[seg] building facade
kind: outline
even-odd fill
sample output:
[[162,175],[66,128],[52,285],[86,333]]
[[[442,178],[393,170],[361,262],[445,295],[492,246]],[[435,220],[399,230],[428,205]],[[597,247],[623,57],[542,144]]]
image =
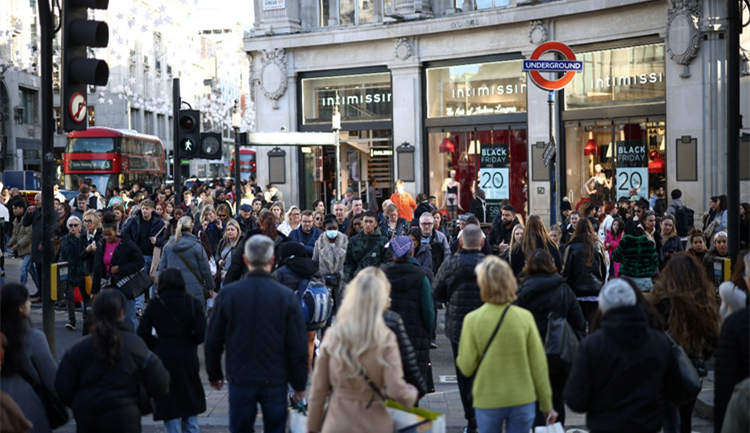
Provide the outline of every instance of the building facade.
[[[655,184],[665,184],[665,190],[682,189],[684,201],[698,213],[706,209],[709,197],[726,193],[726,168],[724,2],[714,0],[678,2],[647,0],[621,0],[616,5],[596,0],[521,2],[510,0],[462,1],[394,0],[389,1],[315,0],[265,2],[257,0],[254,30],[245,37],[245,51],[252,57],[251,82],[258,131],[330,131],[334,105],[341,113],[341,151],[343,184],[361,192],[373,177],[381,200],[390,196],[396,178],[406,177],[406,191],[437,196],[439,206],[453,199],[467,212],[476,184],[486,191],[491,218],[501,200],[508,199],[520,212],[550,215],[550,172],[541,160],[551,130],[557,142],[562,192],[574,205],[585,199],[601,202],[627,195],[631,187],[646,198]],[[279,185],[288,203],[310,206],[312,198],[330,198],[335,168],[334,148],[286,148],[286,170],[301,173],[300,180]],[[550,112],[549,93],[533,85],[520,66],[545,41],[561,41],[572,48],[585,67],[565,89],[557,93]],[[741,142],[741,200],[750,201],[750,142]],[[747,120],[750,114],[750,60],[743,50],[741,110]],[[267,150],[259,149],[259,179],[264,182],[264,161]],[[743,33],[742,48],[750,50],[750,35]],[[750,121],[742,131],[750,135]]]

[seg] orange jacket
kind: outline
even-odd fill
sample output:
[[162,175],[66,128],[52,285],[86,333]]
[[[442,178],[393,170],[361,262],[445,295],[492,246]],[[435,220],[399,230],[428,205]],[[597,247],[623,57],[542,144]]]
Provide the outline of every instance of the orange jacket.
[[407,220],[408,221],[413,221],[413,213],[417,206],[414,200],[410,194],[406,192],[402,194],[395,193],[389,198],[398,208],[398,216]]

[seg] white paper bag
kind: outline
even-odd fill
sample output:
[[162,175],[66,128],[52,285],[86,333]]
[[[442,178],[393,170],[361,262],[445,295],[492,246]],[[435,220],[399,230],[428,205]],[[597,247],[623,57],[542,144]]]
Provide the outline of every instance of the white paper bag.
[[561,423],[559,422],[546,426],[535,427],[534,432],[535,433],[565,433],[564,429]]
[[293,408],[289,408],[288,417],[287,433],[308,433],[306,424],[307,420],[307,416],[301,412]]

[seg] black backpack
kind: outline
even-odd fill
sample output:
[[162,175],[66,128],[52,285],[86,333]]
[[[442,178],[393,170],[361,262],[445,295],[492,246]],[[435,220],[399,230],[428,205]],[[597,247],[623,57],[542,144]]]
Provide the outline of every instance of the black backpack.
[[694,228],[694,211],[684,206],[681,207],[674,207],[674,215],[676,222],[676,228],[677,232],[680,237],[686,237],[690,231]]

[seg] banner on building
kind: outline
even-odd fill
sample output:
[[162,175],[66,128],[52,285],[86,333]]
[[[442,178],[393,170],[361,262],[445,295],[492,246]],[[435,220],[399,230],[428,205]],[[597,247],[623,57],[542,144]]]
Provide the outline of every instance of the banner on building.
[[480,163],[480,188],[485,191],[486,207],[486,219],[488,222],[493,220],[495,216],[499,214],[501,202],[509,199],[509,148],[508,144],[490,144],[481,146]]
[[648,200],[649,185],[648,187],[648,148],[645,142],[640,140],[631,140],[629,141],[619,141],[616,143],[617,157],[617,197],[627,197],[631,188],[635,188],[639,196]]
[[264,11],[273,10],[285,9],[285,0],[262,0],[263,2],[263,9]]

